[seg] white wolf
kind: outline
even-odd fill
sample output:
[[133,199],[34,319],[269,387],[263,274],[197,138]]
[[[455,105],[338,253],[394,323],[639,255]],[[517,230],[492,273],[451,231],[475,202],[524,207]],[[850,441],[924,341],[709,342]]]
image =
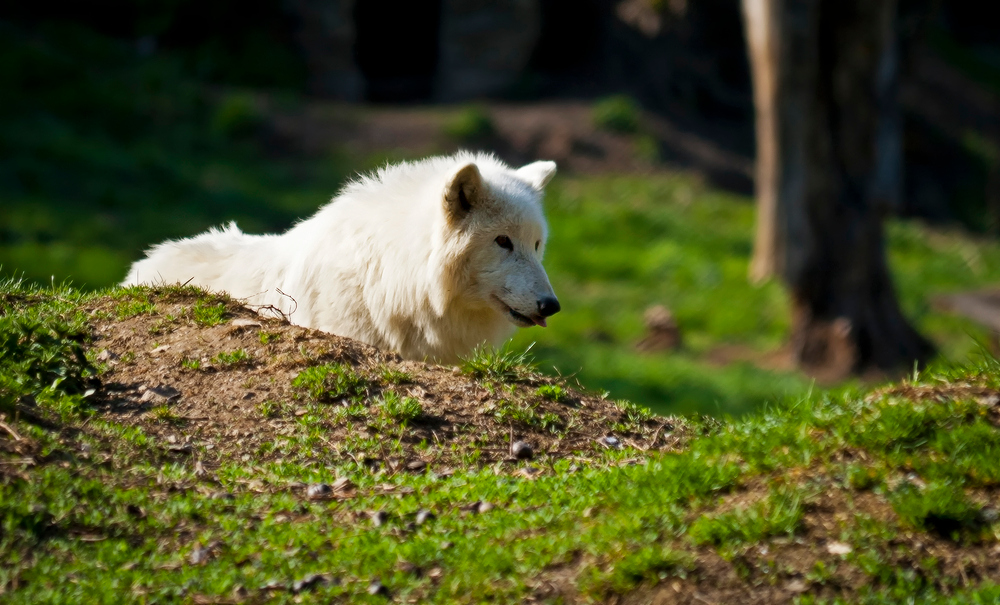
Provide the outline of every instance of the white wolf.
[[541,263],[548,231],[541,207],[542,190],[556,172],[555,162],[537,161],[515,170],[490,155],[463,153],[390,166],[349,183],[335,198],[312,216],[279,235],[242,234],[234,224],[185,239],[164,242],[151,248],[145,258],[133,264],[124,285],[187,282],[210,290],[224,291],[253,305],[272,305],[288,314],[293,323],[356,339],[410,358],[453,362],[484,342],[498,344],[511,335],[514,326],[542,325],[561,308]]

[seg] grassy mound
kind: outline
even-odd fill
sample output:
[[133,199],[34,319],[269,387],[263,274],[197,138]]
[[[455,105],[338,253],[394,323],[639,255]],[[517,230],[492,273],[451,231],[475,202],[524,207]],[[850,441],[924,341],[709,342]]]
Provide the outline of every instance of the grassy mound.
[[404,362],[356,343],[254,315],[232,301],[192,289],[119,289],[91,295],[5,283],[0,290],[0,593],[5,603],[142,601],[147,602],[450,602],[717,602],[992,602],[1000,597],[1000,513],[995,505],[1000,476],[1000,366],[994,361],[869,392],[818,393],[727,424],[707,419],[661,418],[539,375],[511,352],[482,352],[456,369]]

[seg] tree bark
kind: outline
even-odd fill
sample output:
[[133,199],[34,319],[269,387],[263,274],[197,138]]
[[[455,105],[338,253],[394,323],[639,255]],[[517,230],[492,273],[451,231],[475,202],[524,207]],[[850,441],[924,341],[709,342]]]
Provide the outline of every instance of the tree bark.
[[901,126],[897,98],[896,0],[742,0],[756,104],[758,221],[750,277],[757,282],[777,275],[788,284],[793,301],[793,348],[804,369],[833,375],[874,369],[889,371],[928,360],[934,347],[913,329],[900,310],[886,262],[883,222],[898,201],[902,178]]

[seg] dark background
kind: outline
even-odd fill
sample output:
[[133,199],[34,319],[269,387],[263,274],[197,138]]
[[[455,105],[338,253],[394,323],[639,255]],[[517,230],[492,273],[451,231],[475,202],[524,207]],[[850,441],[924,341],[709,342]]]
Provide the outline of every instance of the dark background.
[[[11,3],[0,14],[4,27],[44,36],[56,31],[86,30],[133,47],[138,55],[169,54],[178,60],[180,69],[200,81],[222,85],[260,87],[348,100],[387,103],[459,101],[475,98],[530,100],[550,98],[594,98],[614,92],[626,92],[650,109],[748,159],[753,151],[752,98],[738,0],[656,1],[538,0],[527,13],[470,2],[370,0],[363,2],[258,2],[166,0],[143,2],[104,1],[80,3]],[[901,99],[904,105],[907,176],[902,215],[924,217],[934,221],[958,221],[975,231],[996,231],[988,209],[998,203],[995,151],[1000,140],[1000,113],[990,97],[1000,89],[1000,38],[975,1],[905,1],[900,4],[898,31],[902,53]],[[34,73],[7,74],[6,112],[19,109],[11,96],[25,100],[63,76],[43,67]],[[753,187],[744,174],[717,174],[721,184],[748,193]],[[493,61],[477,51],[516,48],[527,60]],[[472,68],[451,65],[441,57],[448,52],[469,55]],[[441,26],[450,18],[472,32],[457,38]],[[450,78],[471,81],[478,77],[485,83],[465,89],[446,84]],[[666,156],[681,164],[698,162],[667,146]],[[511,30],[531,30],[531,34],[511,35]]]

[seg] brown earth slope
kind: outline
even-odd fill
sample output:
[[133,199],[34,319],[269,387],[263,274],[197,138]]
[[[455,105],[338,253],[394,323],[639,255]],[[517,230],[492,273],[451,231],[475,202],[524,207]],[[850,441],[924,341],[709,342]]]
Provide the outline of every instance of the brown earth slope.
[[[226,297],[209,298],[195,289],[172,289],[156,292],[135,290],[123,298],[100,298],[88,306],[94,318],[96,359],[111,371],[104,376],[102,413],[117,423],[141,426],[149,435],[169,441],[176,449],[196,451],[206,466],[252,453],[257,460],[310,459],[332,463],[349,458],[391,470],[443,469],[457,465],[482,465],[528,457],[550,459],[580,456],[606,448],[634,447],[638,450],[670,450],[681,445],[683,432],[682,421],[652,417],[628,405],[621,406],[601,396],[570,391],[549,378],[522,368],[506,368],[504,376],[491,375],[492,369],[477,370],[407,361],[352,340],[292,325],[283,319],[265,317]],[[311,373],[302,371],[315,366],[334,369],[332,375],[309,383]],[[338,394],[337,380],[351,383],[344,392]]]

